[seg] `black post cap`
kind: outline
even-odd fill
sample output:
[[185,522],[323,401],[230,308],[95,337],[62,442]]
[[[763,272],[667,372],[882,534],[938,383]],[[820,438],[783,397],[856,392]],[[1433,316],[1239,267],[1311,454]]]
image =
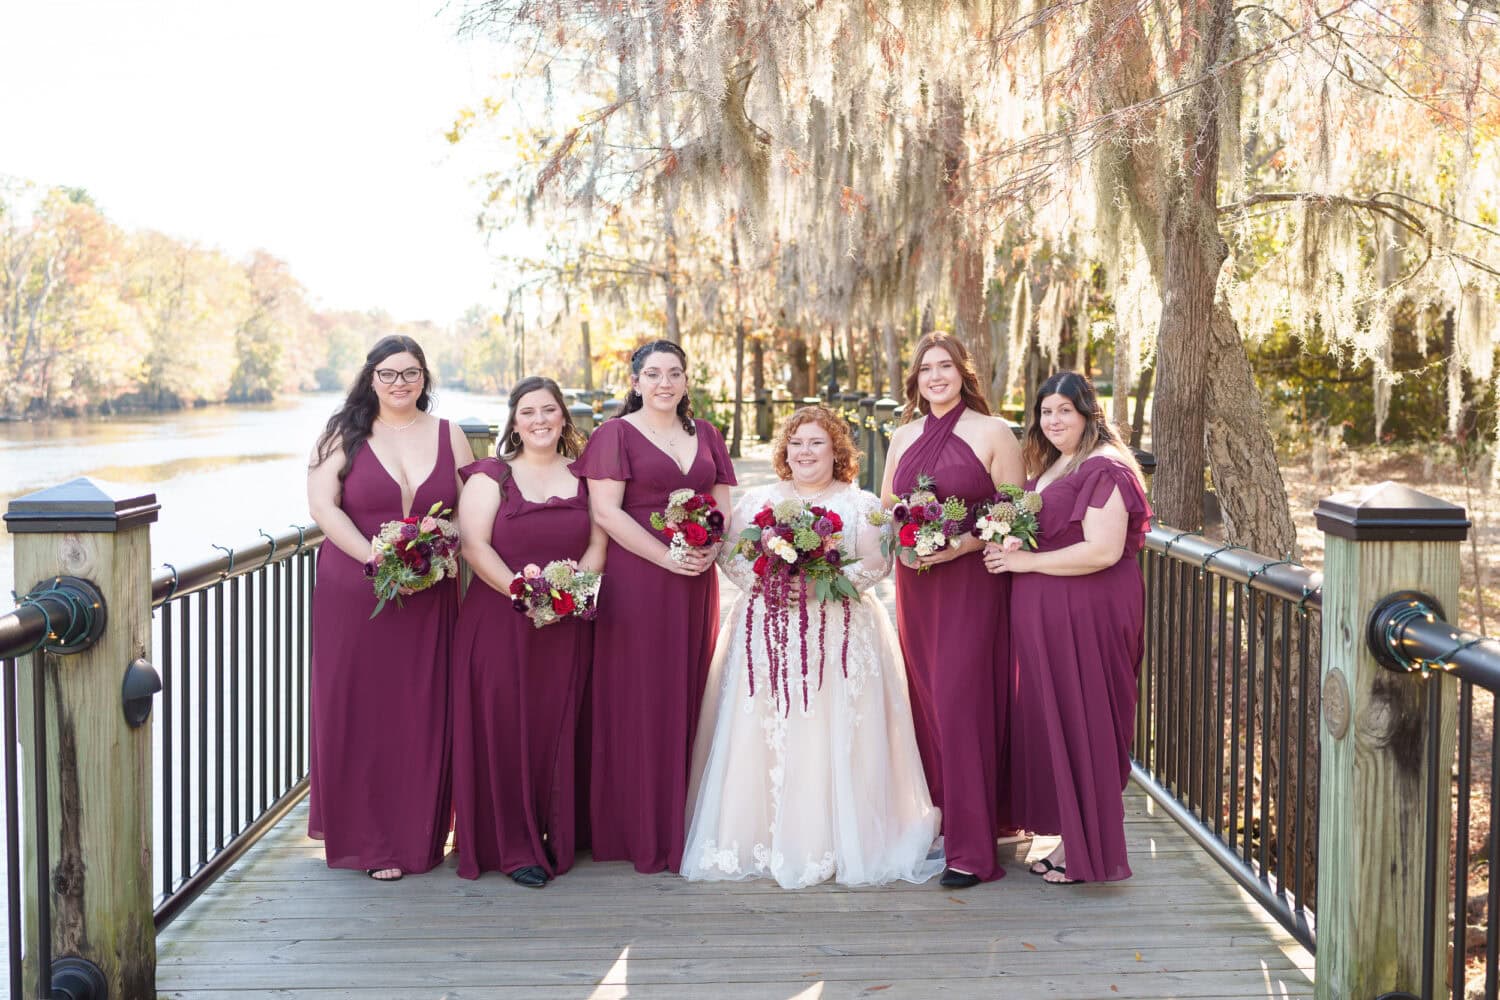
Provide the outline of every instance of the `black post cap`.
[[1337,494],[1320,501],[1315,511],[1316,525],[1327,534],[1352,540],[1464,541],[1471,525],[1464,508],[1397,483],[1387,481],[1354,491]]
[[154,494],[118,499],[111,497],[87,478],[78,478],[65,483],[11,500],[3,517],[9,533],[115,532],[156,522],[160,508]]

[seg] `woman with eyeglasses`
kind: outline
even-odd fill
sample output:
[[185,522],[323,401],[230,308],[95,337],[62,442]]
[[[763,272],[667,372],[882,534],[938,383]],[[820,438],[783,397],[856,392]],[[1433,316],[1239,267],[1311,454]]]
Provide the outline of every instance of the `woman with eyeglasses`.
[[324,841],[326,863],[333,868],[363,869],[372,880],[395,881],[407,872],[426,872],[441,862],[451,820],[449,684],[450,647],[458,606],[457,581],[446,580],[387,607],[371,619],[377,599],[362,566],[372,558],[372,541],[384,523],[431,510],[434,504],[456,509],[460,484],[456,469],[474,462],[472,452],[459,426],[432,416],[432,380],[421,348],[413,338],[386,336],[371,348],[341,407],[331,416],[313,451],[308,474],[309,510],[326,537],[319,553],[313,600],[310,747],[310,836]]
[[711,423],[691,417],[685,354],[677,344],[662,339],[641,346],[632,354],[630,391],[621,413],[598,428],[571,471],[589,480],[590,511],[610,538],[596,624],[592,687],[590,826],[595,861],[628,860],[643,874],[680,869],[684,844],[690,756],[719,624],[717,575],[714,565],[719,546],[672,551],[650,524],[651,513],[665,511],[670,493],[683,489],[713,496],[723,517],[730,511],[729,487],[737,481],[724,442]]

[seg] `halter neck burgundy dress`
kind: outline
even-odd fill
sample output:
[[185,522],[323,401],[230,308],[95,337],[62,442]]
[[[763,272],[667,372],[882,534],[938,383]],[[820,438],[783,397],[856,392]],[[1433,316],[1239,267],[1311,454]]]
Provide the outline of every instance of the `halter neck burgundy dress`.
[[1130,877],[1125,841],[1122,790],[1128,778],[1142,646],[1144,589],[1138,557],[1152,514],[1136,473],[1114,457],[1096,454],[1045,487],[1039,520],[1038,551],[1061,549],[1084,540],[1083,520],[1090,508],[1103,507],[1117,489],[1128,511],[1128,531],[1120,560],[1104,570],[1081,576],[1020,575],[1014,582],[1011,600],[1012,642],[1019,666],[1010,738],[1011,798],[1016,822],[1037,834],[1062,836],[1067,878],[1084,881],[1111,881]]
[[[999,754],[1009,688],[1008,615],[1009,581],[986,570],[977,551],[935,566],[924,573],[898,562],[896,570],[896,610],[901,647],[906,663],[918,745],[932,798],[941,810],[946,865],[990,881],[1004,876],[1004,870],[997,860]],[[960,404],[939,418],[928,414],[921,434],[902,455],[892,483],[896,492],[905,495],[915,488],[918,475],[932,476],[938,498],[959,497],[973,509],[996,492],[991,476],[967,443],[953,432],[966,409]]]
[[[475,879],[484,871],[512,872],[535,864],[553,876],[571,869],[575,855],[575,750],[579,711],[593,649],[593,623],[571,617],[539,629],[513,608],[510,594],[498,592],[476,576],[471,582],[459,615],[453,665],[455,839],[460,877]],[[492,527],[491,545],[511,570],[518,572],[529,562],[541,567],[556,559],[580,559],[588,546],[591,528],[586,483],[580,478],[574,493],[537,502],[523,498],[506,462],[488,457],[459,470],[465,480],[484,474],[501,484],[504,493]]]
[[[449,695],[451,640],[458,607],[457,580],[449,580],[390,604],[371,620],[376,599],[361,564],[327,541],[319,549],[312,608],[309,837],[324,840],[327,863],[332,868],[372,869],[399,868],[408,873],[426,872],[441,862],[451,821]],[[456,509],[457,489],[449,422],[440,420],[435,467],[416,490],[410,512],[402,510],[401,490],[367,442],[356,451],[342,489],[341,508],[367,538],[379,533],[382,523],[429,510],[434,503]]]
[[[652,564],[610,539],[596,622],[591,705],[591,849],[595,861],[629,860],[643,874],[680,869],[684,841],[691,752],[719,625],[718,579],[714,566],[697,577],[680,575]],[[721,436],[709,422],[696,420],[696,455],[685,474],[674,459],[623,418],[613,418],[596,429],[573,468],[575,476],[624,482],[623,510],[655,538],[649,523],[650,513],[664,510],[671,492],[685,488],[708,494],[716,484],[735,484],[734,470]]]

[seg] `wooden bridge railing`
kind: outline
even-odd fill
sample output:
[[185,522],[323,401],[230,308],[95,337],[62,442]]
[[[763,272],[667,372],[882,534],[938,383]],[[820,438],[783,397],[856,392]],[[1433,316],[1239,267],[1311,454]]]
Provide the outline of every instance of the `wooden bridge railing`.
[[[1323,501],[1317,517],[1328,538],[1323,585],[1298,567],[1157,527],[1147,553],[1152,615],[1137,737],[1136,779],[1317,952],[1317,995],[1352,998],[1463,995],[1464,880],[1448,893],[1450,864],[1466,865],[1474,692],[1500,687],[1500,646],[1443,624],[1441,610],[1457,606],[1457,546],[1469,527],[1463,510],[1390,484]],[[16,537],[16,580],[35,583],[14,613],[0,617],[6,783],[10,982],[13,996],[154,997],[156,924],[210,880],[305,788],[307,644],[314,533],[300,528],[152,577],[147,528],[157,510],[153,497],[115,499],[81,480],[12,501],[5,522]],[[885,435],[879,400],[853,405],[873,476]],[[1452,841],[1448,779],[1459,747],[1458,844]],[[153,720],[154,662],[173,672]],[[494,428],[473,424],[476,455],[490,451]],[[1486,976],[1494,996],[1497,934],[1489,932]],[[161,825],[153,831],[152,802],[161,802]],[[1322,636],[1313,674],[1313,633]],[[1500,857],[1493,826],[1488,850]],[[1491,914],[1500,884],[1490,882]]]

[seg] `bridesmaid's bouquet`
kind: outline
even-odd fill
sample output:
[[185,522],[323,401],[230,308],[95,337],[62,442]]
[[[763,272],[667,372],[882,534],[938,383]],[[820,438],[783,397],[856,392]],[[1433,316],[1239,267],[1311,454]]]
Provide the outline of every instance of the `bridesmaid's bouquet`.
[[992,498],[978,509],[973,535],[988,543],[1007,544],[1006,539],[1015,539],[1011,547],[1029,546],[1033,549],[1037,548],[1038,517],[1043,505],[1041,494],[1010,484],[1003,484]]
[[513,608],[530,619],[534,627],[539,629],[571,616],[591,622],[597,615],[597,600],[603,573],[581,569],[575,560],[552,560],[544,567],[528,564],[515,576],[509,587]]
[[882,553],[888,556],[893,552],[907,567],[917,566],[920,573],[931,567],[918,566],[920,557],[932,555],[947,546],[956,547],[961,544],[969,512],[966,503],[957,497],[951,496],[941,501],[936,497],[934,481],[930,475],[922,474],[917,477],[916,488],[905,496],[899,496],[888,512],[874,512],[870,518],[873,524],[895,523],[895,530],[882,536]]
[[[806,710],[809,700],[809,662],[807,642],[810,629],[809,594],[818,602],[818,688],[822,685],[826,655],[827,603],[836,599],[842,606],[844,626],[841,666],[846,677],[851,602],[857,599],[857,589],[841,569],[857,560],[846,559],[840,548],[844,524],[838,512],[794,498],[763,506],[744,530],[735,546],[735,554],[752,562],[755,577],[746,611],[745,642],[749,650],[755,633],[755,605],[758,600],[765,610],[761,623],[773,701],[788,714],[790,709],[790,678],[791,618],[794,605],[799,619],[796,634],[800,644],[803,705]],[[754,657],[747,655],[749,695],[755,695]]]
[[384,523],[371,543],[372,558],[364,564],[364,575],[372,581],[377,601],[370,618],[374,619],[392,599],[400,606],[403,594],[426,590],[442,580],[457,577],[459,545],[457,529],[448,519],[452,511],[437,501],[426,514]]
[[667,536],[671,559],[681,563],[691,549],[711,547],[723,538],[725,523],[724,514],[717,509],[717,503],[711,495],[684,488],[669,494],[667,509],[662,512],[653,512],[650,517],[651,527]]

